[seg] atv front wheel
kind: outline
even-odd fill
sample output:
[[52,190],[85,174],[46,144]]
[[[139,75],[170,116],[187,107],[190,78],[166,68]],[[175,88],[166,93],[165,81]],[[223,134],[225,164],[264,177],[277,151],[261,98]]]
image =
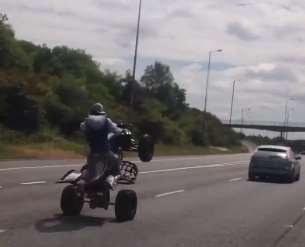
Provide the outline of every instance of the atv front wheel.
[[138,155],[141,161],[144,162],[148,162],[152,160],[154,153],[154,143],[153,139],[150,135],[146,134],[144,136],[140,138],[138,148]]

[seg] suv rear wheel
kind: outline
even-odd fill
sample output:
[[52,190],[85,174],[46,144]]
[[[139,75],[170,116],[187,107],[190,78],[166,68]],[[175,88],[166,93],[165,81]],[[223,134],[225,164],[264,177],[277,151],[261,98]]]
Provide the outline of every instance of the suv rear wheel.
[[251,181],[255,181],[256,179],[256,177],[254,173],[255,172],[249,171],[248,176],[248,180]]

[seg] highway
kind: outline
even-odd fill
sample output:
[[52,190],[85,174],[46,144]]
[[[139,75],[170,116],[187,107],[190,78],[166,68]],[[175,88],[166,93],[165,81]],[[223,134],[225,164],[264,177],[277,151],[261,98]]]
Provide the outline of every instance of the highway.
[[83,162],[79,160],[65,161],[9,161],[0,163],[0,247],[38,246],[59,247],[65,246],[76,247],[108,247],[124,246],[131,247],[171,247],[194,246],[217,247],[236,246],[245,247],[305,246],[305,169],[302,170],[301,181],[292,184],[269,182],[247,182],[247,171],[250,155],[246,154],[232,155],[191,156],[179,157],[156,157],[152,163],[137,163],[140,170],[139,177],[135,185],[119,185],[117,190],[124,187],[131,188],[137,192],[139,201],[137,214],[134,221],[119,223],[115,221],[113,208],[107,211],[101,209],[91,210],[86,205],[79,217],[66,218],[61,215],[59,200],[64,185],[55,184],[56,180],[62,176],[68,169],[78,169]]

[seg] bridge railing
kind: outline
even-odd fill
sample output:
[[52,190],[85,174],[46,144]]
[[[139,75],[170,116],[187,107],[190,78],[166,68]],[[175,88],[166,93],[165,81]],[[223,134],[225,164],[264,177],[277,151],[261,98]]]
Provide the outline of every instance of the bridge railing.
[[[283,120],[282,122],[276,121],[245,121],[237,120],[233,120],[231,121],[231,125],[241,125],[248,126],[246,125],[264,126],[284,126]],[[305,128],[305,123],[301,122],[289,122],[287,127],[298,127]],[[222,123],[228,125],[230,124],[229,121],[230,120],[222,120]]]

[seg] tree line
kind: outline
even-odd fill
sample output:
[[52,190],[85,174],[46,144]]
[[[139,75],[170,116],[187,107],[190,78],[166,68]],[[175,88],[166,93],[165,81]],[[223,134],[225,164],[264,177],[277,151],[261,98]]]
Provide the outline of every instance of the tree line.
[[[86,115],[92,103],[97,102],[102,102],[108,114],[116,121],[131,121],[133,130],[137,133],[149,132],[157,141],[168,144],[191,144],[203,146],[208,144],[218,146],[238,145],[239,141],[238,135],[232,130],[224,128],[220,121],[210,113],[206,113],[207,121],[208,137],[204,139],[203,126],[203,114],[200,110],[190,107],[186,102],[185,90],[179,87],[168,65],[158,62],[147,66],[140,81],[132,81],[128,72],[123,76],[108,70],[103,69],[92,57],[83,50],[69,48],[65,46],[50,48],[46,45],[37,45],[27,41],[16,39],[13,28],[9,24],[5,15],[0,15],[0,122],[1,128],[9,129],[29,135],[33,135],[46,128],[56,129],[60,135],[67,137],[76,136],[79,132],[79,124]],[[132,106],[128,107],[132,96]]]

